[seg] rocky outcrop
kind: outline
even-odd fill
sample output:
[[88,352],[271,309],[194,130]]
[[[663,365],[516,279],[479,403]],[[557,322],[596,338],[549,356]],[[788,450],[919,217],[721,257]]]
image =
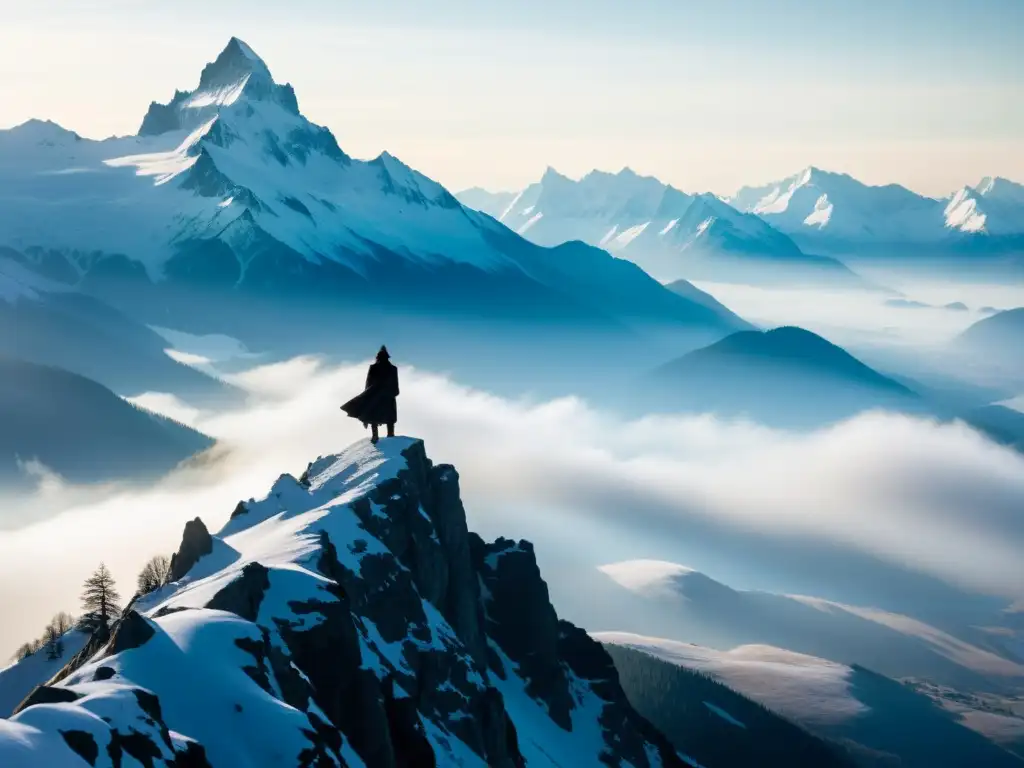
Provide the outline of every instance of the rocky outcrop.
[[[454,467],[432,464],[421,441],[394,438],[375,446],[363,441],[341,456],[319,459],[298,479],[283,474],[264,500],[242,503],[223,530],[213,538],[198,518],[187,524],[168,588],[137,599],[112,630],[110,640],[68,668],[59,687],[42,689],[23,709],[26,716],[51,701],[74,701],[97,712],[111,711],[103,697],[117,697],[127,712],[141,710],[146,728],[114,718],[108,735],[92,733],[99,754],[126,754],[153,768],[190,765],[364,765],[374,768],[424,768],[453,765],[523,768],[532,760],[551,759],[578,766],[681,766],[662,737],[628,705],[608,655],[581,630],[559,621],[529,542],[501,539],[489,545],[469,531]],[[215,733],[182,714],[200,704],[217,721]],[[76,753],[94,754],[88,738],[71,736]]]
[[487,633],[518,667],[520,675],[527,681],[527,693],[545,702],[553,720],[565,729],[572,729],[570,714],[573,705],[558,645],[559,637],[558,618],[550,600],[547,586],[541,577],[531,542],[524,541],[516,542],[502,538],[489,545],[474,535],[473,543],[477,572],[490,597],[487,606]]
[[16,707],[12,713],[14,715],[33,705],[72,702],[80,698],[79,694],[65,688],[56,687],[52,687],[48,685],[42,685],[37,687]]
[[196,518],[186,524],[181,543],[176,553],[172,555],[169,576],[169,581],[176,581],[185,576],[195,563],[203,556],[210,553],[213,547],[212,539],[207,528],[200,518]]
[[155,631],[147,620],[134,610],[128,610],[116,624],[107,647],[103,653],[107,656],[112,656],[141,646],[155,635]]

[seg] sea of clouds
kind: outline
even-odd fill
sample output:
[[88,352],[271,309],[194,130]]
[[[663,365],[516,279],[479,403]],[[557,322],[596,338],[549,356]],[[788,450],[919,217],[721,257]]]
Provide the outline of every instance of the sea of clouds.
[[[850,599],[844,591],[857,585],[859,603],[904,609],[884,602],[895,594],[912,603],[922,595],[984,595],[1010,600],[1024,597],[1024,458],[955,423],[945,425],[884,413],[867,413],[844,423],[802,435],[705,415],[622,420],[574,398],[540,401],[503,399],[430,373],[403,368],[399,432],[424,438],[431,458],[458,467],[471,526],[489,538],[500,534],[533,538],[556,602],[567,603],[597,575],[595,566],[621,559],[655,557],[695,566],[737,587],[774,589]],[[42,484],[34,497],[0,499],[0,653],[36,634],[56,610],[77,611],[81,582],[101,560],[111,567],[127,600],[137,572],[150,555],[175,551],[185,521],[199,516],[216,532],[239,500],[262,496],[281,473],[299,474],[317,456],[335,453],[367,434],[357,422],[344,418],[338,406],[362,388],[365,366],[329,366],[314,358],[299,358],[226,377],[249,394],[245,407],[223,412],[205,412],[164,393],[149,393],[134,400],[201,429],[219,440],[216,448],[151,486],[70,487],[35,467]]]

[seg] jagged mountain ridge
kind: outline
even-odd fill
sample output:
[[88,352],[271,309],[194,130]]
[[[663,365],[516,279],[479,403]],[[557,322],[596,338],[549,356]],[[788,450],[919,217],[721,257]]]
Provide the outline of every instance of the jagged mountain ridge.
[[926,197],[897,184],[870,187],[847,174],[825,171],[813,166],[782,180],[759,186],[744,187],[727,200],[737,208],[756,215],[792,237],[806,247],[845,249],[911,246],[952,249],[975,247],[999,249],[1017,242],[1024,233],[1024,186],[1005,179],[988,177],[973,187],[965,186],[944,199]]
[[556,618],[530,544],[500,539],[490,545],[468,532],[454,468],[431,464],[420,441],[394,437],[374,446],[363,440],[340,455],[318,459],[300,479],[282,475],[264,500],[240,503],[224,529],[211,537],[198,519],[189,524],[172,564],[173,583],[131,604],[108,638],[98,636],[48,684],[33,691],[10,720],[0,720],[0,762],[7,766],[36,765],[41,758],[49,766],[115,766],[114,755],[126,754],[153,766],[495,766],[683,766],[668,743],[627,704],[608,654],[584,632]]
[[594,171],[575,182],[549,167],[541,180],[525,188],[509,202],[504,192],[490,195],[476,188],[456,195],[465,205],[477,207],[537,244],[549,246],[576,239],[604,248],[632,261],[663,282],[689,278],[762,280],[788,268],[818,273],[837,280],[856,281],[853,275],[835,260],[805,254],[788,236],[772,228],[756,216],[739,211],[712,194],[689,195],[652,177],[640,176],[627,167],[616,174]]
[[246,44],[234,39],[202,74],[197,88],[150,107],[137,136],[91,141],[54,125],[33,121],[0,134],[0,230],[13,255],[31,268],[30,250],[47,254],[48,262],[60,264],[69,283],[149,322],[189,330],[219,329],[261,346],[252,336],[279,333],[281,323],[264,320],[254,301],[299,320],[338,321],[339,315],[364,317],[373,311],[413,327],[421,316],[444,320],[492,319],[594,329],[620,335],[647,323],[718,335],[747,325],[731,313],[714,312],[667,291],[632,265],[596,249],[543,249],[529,243],[489,217],[466,209],[440,185],[385,153],[371,161],[355,160],[342,151],[331,132],[303,118],[293,88],[275,83],[266,64]]

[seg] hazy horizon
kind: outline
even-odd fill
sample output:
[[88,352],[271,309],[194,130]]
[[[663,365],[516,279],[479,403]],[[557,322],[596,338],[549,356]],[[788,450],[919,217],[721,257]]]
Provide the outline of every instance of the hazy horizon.
[[980,2],[971,24],[961,24],[952,3],[848,4],[788,0],[768,8],[751,0],[733,0],[716,8],[654,1],[630,8],[611,2],[529,4],[512,18],[493,9],[465,8],[453,0],[423,10],[405,0],[389,0],[369,8],[300,0],[285,12],[267,3],[225,0],[212,8],[186,0],[175,18],[123,0],[71,4],[68,0],[46,0],[9,11],[0,36],[0,69],[8,84],[0,125],[13,126],[31,118],[50,119],[91,139],[135,133],[151,100],[167,101],[177,89],[194,88],[201,70],[234,35],[246,40],[267,62],[278,81],[294,84],[304,115],[332,129],[344,151],[361,158],[386,150],[455,191],[477,185],[494,191],[520,189],[552,166],[570,177],[627,167],[687,190],[731,194],[741,186],[776,181],[810,165],[850,174],[869,184],[898,183],[938,198],[993,174],[1024,182],[1024,86],[1015,75],[1024,65],[1012,33],[1024,23],[1024,6],[1003,0]]

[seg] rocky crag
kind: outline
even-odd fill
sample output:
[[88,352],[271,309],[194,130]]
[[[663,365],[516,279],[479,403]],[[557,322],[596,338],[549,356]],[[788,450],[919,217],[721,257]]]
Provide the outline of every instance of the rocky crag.
[[145,766],[149,768],[238,768],[265,766],[363,766],[389,768],[444,766],[630,766],[637,768],[684,765],[667,741],[627,703],[609,654],[583,631],[557,618],[529,542],[485,542],[468,530],[455,468],[431,463],[420,440],[394,437],[376,446],[360,441],[340,455],[317,459],[299,479],[283,474],[264,499],[240,502],[222,531],[212,536],[199,518],[189,523],[173,562],[171,584],[132,602],[107,637],[95,637],[57,676],[31,693],[9,720],[0,720],[0,764],[7,766]]

